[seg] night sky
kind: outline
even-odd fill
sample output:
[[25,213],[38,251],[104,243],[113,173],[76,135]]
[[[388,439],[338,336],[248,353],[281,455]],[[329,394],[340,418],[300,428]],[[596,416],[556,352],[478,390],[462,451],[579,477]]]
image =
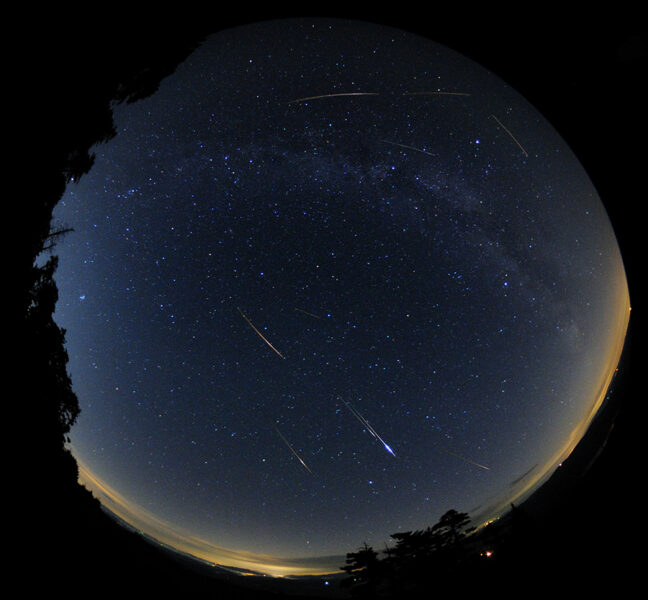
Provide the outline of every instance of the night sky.
[[82,412],[69,437],[84,481],[112,511],[161,540],[216,562],[279,574],[338,569],[341,556],[366,542],[381,549],[391,533],[430,526],[450,507],[470,513],[476,525],[497,515],[540,483],[571,452],[603,398],[619,358],[627,324],[629,301],[623,265],[609,219],[587,175],[551,125],[516,92],[477,64],[424,38],[382,26],[335,20],[288,20],[236,28],[212,35],[149,99],[115,107],[116,138],[97,148],[94,169],[68,188],[55,212],[55,221],[75,229],[59,246],[57,322],[65,328],[72,380]]

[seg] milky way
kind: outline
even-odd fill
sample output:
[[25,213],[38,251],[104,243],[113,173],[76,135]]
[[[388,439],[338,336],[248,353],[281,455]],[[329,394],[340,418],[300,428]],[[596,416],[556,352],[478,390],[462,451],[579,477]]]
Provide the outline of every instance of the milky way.
[[601,398],[618,359],[627,317],[627,292],[622,263],[607,215],[586,173],[552,127],[515,91],[476,64],[431,41],[393,29],[355,22],[292,19],[249,26],[213,34],[150,98],[115,108],[116,138],[96,148],[95,167],[67,190],[54,216],[75,229],[59,246],[57,321],[67,330],[71,374],[82,412],[71,434],[71,446],[88,480],[105,486],[103,501],[162,537],[173,530],[177,547],[200,546],[205,557],[264,568],[283,559],[342,555],[366,541],[381,548],[391,533],[432,525],[449,508],[470,512],[475,520],[492,517],[543,477],[570,451]]

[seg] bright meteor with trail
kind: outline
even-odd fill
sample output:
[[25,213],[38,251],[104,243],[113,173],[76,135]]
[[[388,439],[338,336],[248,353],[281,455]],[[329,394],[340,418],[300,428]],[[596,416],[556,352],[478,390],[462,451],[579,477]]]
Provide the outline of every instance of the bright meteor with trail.
[[285,358],[263,335],[252,323],[247,316],[243,313],[241,309],[237,307],[237,309],[241,315],[255,332],[260,336],[263,340],[279,357],[283,359]]
[[433,91],[428,91],[426,92],[406,92],[402,94],[405,96],[421,96],[425,95],[444,96],[465,96],[467,97],[472,95],[470,93],[462,92]]
[[288,441],[278,429],[277,427],[273,425],[274,429],[293,454],[299,461],[305,469],[312,473],[311,469],[307,466],[303,460]]
[[513,134],[510,131],[495,115],[491,114],[490,116],[509,136],[516,144],[520,149],[525,156],[528,157],[528,153]]
[[346,93],[336,93],[320,95],[300,98],[289,101],[288,104],[299,103],[318,99],[335,97],[364,96],[375,96],[379,95],[378,93],[368,92],[350,92]]
[[385,450],[395,457],[396,455],[392,449],[382,438],[362,415],[348,402],[338,395],[337,397],[344,403],[351,412],[360,422],[374,438],[378,440],[384,446]]

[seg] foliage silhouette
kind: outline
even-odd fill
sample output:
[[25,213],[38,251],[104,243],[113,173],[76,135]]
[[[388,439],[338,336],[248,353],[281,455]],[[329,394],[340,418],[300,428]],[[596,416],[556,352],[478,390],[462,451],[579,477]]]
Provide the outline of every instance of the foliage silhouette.
[[470,521],[468,514],[451,509],[446,512],[434,526],[415,531],[398,532],[390,535],[396,542],[394,546],[385,548],[383,559],[366,543],[358,552],[348,553],[346,563],[341,569],[350,574],[350,578],[343,580],[342,586],[350,589],[351,594],[358,597],[389,597],[399,594],[405,594],[409,597],[424,595],[432,579],[437,579],[436,587],[442,585],[446,578],[453,574],[457,574],[471,555],[462,545],[467,535],[474,530],[468,528]]
[[340,567],[344,572],[350,573],[351,577],[342,581],[341,586],[345,588],[350,588],[354,596],[362,597],[374,597],[377,587],[381,580],[381,575],[380,562],[378,558],[378,553],[365,543],[357,552],[347,554],[345,565]]
[[19,383],[13,427],[22,427],[23,439],[19,460],[13,461],[15,489],[13,514],[21,515],[26,528],[13,549],[21,564],[13,574],[24,593],[65,592],[69,598],[85,594],[86,584],[100,584],[105,592],[130,592],[199,594],[214,593],[227,599],[265,596],[187,568],[135,534],[120,527],[102,511],[98,501],[78,482],[79,468],[67,446],[69,432],[80,413],[78,400],[73,390],[63,329],[53,319],[58,296],[55,275],[58,264],[55,245],[71,230],[67,227],[52,227],[52,212],[68,185],[72,185],[90,169],[94,160],[92,147],[115,136],[112,112],[115,103],[131,102],[148,95],[200,44],[206,33],[195,28],[188,34],[176,30],[172,36],[153,28],[115,36],[115,31],[82,27],[73,31],[52,27],[50,34],[38,38],[43,47],[34,50],[29,72],[34,84],[33,97],[39,100],[39,109],[32,114],[32,123],[39,136],[39,160],[32,165],[38,171],[23,202],[18,202],[18,224],[24,228],[14,238],[16,279],[12,288],[10,312],[16,316],[18,346],[15,376]]

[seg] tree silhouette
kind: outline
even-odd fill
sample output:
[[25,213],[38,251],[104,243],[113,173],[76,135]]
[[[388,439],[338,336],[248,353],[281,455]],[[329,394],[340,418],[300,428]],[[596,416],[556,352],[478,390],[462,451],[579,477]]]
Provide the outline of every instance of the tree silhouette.
[[[8,353],[18,364],[9,373],[15,383],[7,417],[14,430],[21,433],[8,464],[16,473],[12,481],[14,511],[29,528],[17,540],[16,554],[24,563],[25,573],[15,577],[30,586],[47,585],[48,590],[61,591],[84,579],[106,581],[106,573],[123,583],[133,575],[147,582],[147,590],[159,577],[165,577],[159,588],[167,588],[174,571],[166,562],[159,566],[157,554],[149,558],[142,546],[106,516],[90,493],[78,483],[78,465],[67,447],[69,432],[79,413],[79,405],[72,388],[64,331],[53,320],[58,294],[54,278],[59,258],[43,256],[43,252],[55,253],[57,242],[70,230],[65,226],[52,226],[52,212],[70,182],[75,182],[91,168],[94,157],[91,147],[114,136],[113,109],[115,102],[131,102],[147,95],[199,44],[203,34],[176,32],[170,38],[159,30],[146,37],[145,30],[118,36],[106,27],[100,31],[86,24],[72,32],[57,26],[34,36],[34,61],[30,60],[29,78],[35,84],[30,99],[30,128],[38,138],[38,159],[29,164],[34,173],[28,192],[18,206],[18,223],[11,263],[18,273],[10,288],[10,320],[18,325],[17,347]],[[32,560],[34,540],[38,540],[39,564],[38,577],[34,577]],[[182,592],[191,578],[182,576]]]
[[435,525],[422,530],[400,532],[390,535],[396,542],[394,546],[385,548],[383,559],[379,559],[378,555],[367,543],[357,552],[347,554],[346,566],[340,567],[353,577],[343,581],[343,586],[350,587],[353,595],[361,596],[388,597],[405,595],[409,598],[415,598],[427,594],[428,589],[432,584],[437,589],[452,589],[456,575],[464,565],[468,556],[462,544],[467,534],[470,521],[469,515],[452,509],[444,513]]
[[467,533],[466,527],[470,523],[470,519],[467,513],[461,513],[451,508],[440,518],[439,522],[432,527],[431,532],[435,541],[439,548],[444,547],[448,547],[457,544]]
[[60,239],[69,233],[73,232],[75,229],[68,227],[57,227],[56,229],[50,228],[50,232],[45,239],[43,244],[42,253],[52,252],[53,250]]
[[346,564],[340,568],[349,574],[350,578],[343,580],[342,587],[349,587],[352,595],[360,597],[373,597],[381,578],[381,573],[380,562],[378,558],[378,553],[365,543],[357,552],[347,554],[346,559]]
[[54,273],[58,265],[58,257],[53,256],[41,267],[34,266],[32,272],[33,284],[29,292],[29,298],[25,320],[32,365],[39,374],[39,378],[34,378],[27,383],[32,392],[31,396],[38,401],[39,414],[45,416],[47,428],[51,428],[56,439],[61,440],[73,424],[79,412],[78,400],[72,390],[71,381],[67,371],[68,356],[65,347],[65,330],[58,327],[53,318],[53,314],[58,297],[58,292],[54,279]]
[[412,597],[417,589],[421,588],[423,583],[429,574],[429,567],[434,547],[432,540],[431,528],[423,530],[400,532],[391,535],[392,539],[396,540],[395,546],[387,550],[385,561],[385,571],[388,575],[388,583],[387,588],[392,595],[398,592],[407,592],[408,597]]

